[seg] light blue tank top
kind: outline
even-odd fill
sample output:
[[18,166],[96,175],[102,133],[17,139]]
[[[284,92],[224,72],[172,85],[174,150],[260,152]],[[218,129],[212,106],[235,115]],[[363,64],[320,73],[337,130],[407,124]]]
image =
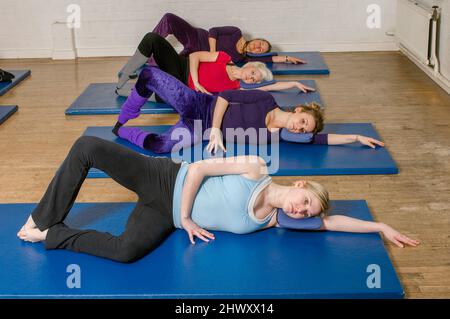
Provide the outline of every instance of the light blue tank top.
[[[268,224],[275,211],[262,220],[253,215],[253,207],[256,197],[262,189],[271,182],[271,178],[267,175],[259,180],[252,180],[239,175],[225,175],[223,176],[211,176],[204,179],[195,197],[191,213],[191,217],[194,222],[201,227],[208,230],[226,231],[239,234],[243,234],[253,232],[263,228]],[[175,227],[182,228],[181,223],[181,199],[182,191],[189,164],[183,162],[176,178],[173,201],[173,219]]]

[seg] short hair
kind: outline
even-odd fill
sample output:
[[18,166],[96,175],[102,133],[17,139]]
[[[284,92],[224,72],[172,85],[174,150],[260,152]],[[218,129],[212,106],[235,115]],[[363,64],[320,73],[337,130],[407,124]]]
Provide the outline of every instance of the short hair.
[[273,76],[272,72],[268,69],[265,63],[254,61],[256,62],[249,62],[244,65],[243,64],[243,68],[250,67],[254,67],[261,72],[261,73],[263,77],[262,81],[271,81],[273,80]]

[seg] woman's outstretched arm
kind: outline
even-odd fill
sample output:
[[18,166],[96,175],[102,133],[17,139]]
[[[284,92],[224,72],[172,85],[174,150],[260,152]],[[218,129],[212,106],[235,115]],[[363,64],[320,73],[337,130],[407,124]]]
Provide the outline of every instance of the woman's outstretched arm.
[[307,63],[306,61],[295,57],[284,55],[275,55],[273,56],[272,57],[272,62],[277,63],[286,63],[299,64],[303,64]]
[[285,90],[293,88],[296,88],[304,93],[306,93],[311,91],[315,91],[315,89],[311,87],[309,87],[297,81],[288,81],[286,82],[277,82],[273,84],[268,85],[257,88],[257,89],[265,91],[278,91]]
[[199,238],[207,242],[211,239],[214,239],[214,235],[200,227],[191,220],[191,212],[193,203],[199,188],[204,178],[208,176],[215,176],[235,174],[242,175],[247,178],[256,180],[267,174],[267,168],[263,159],[257,156],[237,156],[239,157],[214,158],[201,161],[190,164],[188,170],[183,188],[181,202],[181,224],[188,234],[192,244],[195,244],[194,240],[194,236]]
[[385,224],[376,222],[366,221],[361,220],[341,215],[334,215],[334,216],[323,217],[323,223],[322,230],[339,231],[343,232],[364,233],[380,232],[390,241],[399,247],[403,248],[406,244],[407,245],[415,247],[421,243],[416,240],[410,238],[402,234],[391,227]]
[[347,144],[351,143],[358,142],[364,145],[366,145],[372,148],[374,148],[377,146],[384,147],[385,145],[384,143],[380,141],[373,138],[360,135],[334,134],[328,134],[328,145],[336,145]]

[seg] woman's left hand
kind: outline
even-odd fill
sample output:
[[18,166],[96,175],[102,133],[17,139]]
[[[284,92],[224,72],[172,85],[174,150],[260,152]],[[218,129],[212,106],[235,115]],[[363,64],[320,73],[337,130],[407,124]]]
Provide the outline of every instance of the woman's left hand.
[[385,237],[390,241],[396,245],[401,248],[404,248],[405,245],[413,246],[414,247],[418,246],[421,243],[417,240],[412,239],[402,234],[391,227],[387,225],[383,224],[382,228],[382,232]]
[[287,56],[286,58],[287,62],[294,64],[305,64],[306,62],[307,61],[297,58],[298,57]]
[[209,142],[206,148],[209,153],[216,153],[219,148],[226,152],[226,150],[223,143],[223,138],[221,130],[218,128],[212,128],[210,134]]
[[315,91],[315,89],[311,87],[305,85],[299,82],[296,82],[296,85],[298,89],[304,93],[311,92],[311,91]]
[[373,138],[368,137],[359,135],[357,135],[356,138],[357,141],[364,145],[366,145],[372,148],[375,148],[376,146],[377,145],[381,147],[384,147],[385,145],[384,143],[380,141]]
[[181,223],[182,226],[184,230],[188,233],[189,239],[192,244],[196,244],[194,238],[197,237],[206,242],[209,242],[210,239],[213,240],[215,239],[214,235],[206,230],[200,227],[194,222],[193,222],[191,218],[182,218]]

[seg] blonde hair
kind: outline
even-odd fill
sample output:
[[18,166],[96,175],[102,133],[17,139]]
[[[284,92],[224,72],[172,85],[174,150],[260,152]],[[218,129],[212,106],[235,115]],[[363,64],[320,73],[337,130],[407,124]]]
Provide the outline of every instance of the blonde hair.
[[273,75],[271,71],[267,68],[266,64],[261,62],[256,61],[254,62],[249,62],[244,65],[243,66],[242,68],[250,67],[254,67],[262,73],[263,79],[259,83],[263,81],[272,81],[273,79]]
[[319,201],[319,202],[321,209],[321,214],[322,216],[326,216],[330,205],[329,200],[329,194],[325,187],[319,183],[312,181],[306,181],[304,188],[312,193]]
[[324,126],[324,120],[325,118],[324,113],[322,108],[319,104],[315,102],[310,102],[312,103],[302,105],[298,105],[291,109],[292,113],[293,111],[294,113],[297,108],[301,108],[301,112],[303,112],[309,114],[314,117],[315,123],[315,127],[313,131],[313,135],[323,130]]

